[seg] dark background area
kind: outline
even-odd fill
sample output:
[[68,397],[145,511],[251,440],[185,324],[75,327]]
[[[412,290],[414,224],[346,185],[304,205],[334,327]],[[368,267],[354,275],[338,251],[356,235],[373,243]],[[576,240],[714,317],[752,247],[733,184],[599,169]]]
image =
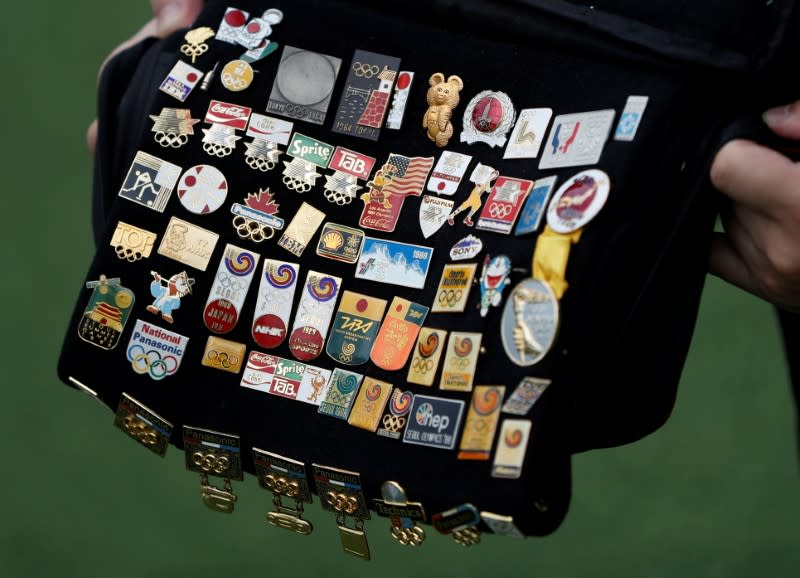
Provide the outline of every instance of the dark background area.
[[173,448],[162,461],[112,427],[113,413],[56,380],[55,367],[61,339],[93,252],[90,225],[91,158],[85,150],[84,133],[94,114],[96,72],[106,53],[147,19],[149,7],[145,0],[118,3],[85,0],[70,3],[30,2],[12,5],[0,42],[6,62],[2,83],[2,155],[3,194],[1,262],[10,266],[4,277],[1,346],[3,365],[0,437],[3,444],[0,522],[0,575],[10,577],[128,577],[314,574],[402,576],[408,574],[481,576],[710,577],[796,576],[800,563],[800,490],[793,409],[775,316],[768,305],[710,278],[674,415],[661,431],[631,446],[576,456],[573,505],[564,525],[551,537],[521,541],[485,535],[481,545],[466,550],[430,529],[428,540],[418,550],[403,549],[390,538],[388,520],[374,519],[366,525],[374,560],[367,564],[341,553],[334,517],[312,504],[306,515],[316,527],[311,537],[295,536],[267,526],[264,516],[271,507],[271,495],[258,488],[252,476],[234,485],[240,500],[232,517],[209,512],[200,502],[198,476],[185,471],[182,454]]

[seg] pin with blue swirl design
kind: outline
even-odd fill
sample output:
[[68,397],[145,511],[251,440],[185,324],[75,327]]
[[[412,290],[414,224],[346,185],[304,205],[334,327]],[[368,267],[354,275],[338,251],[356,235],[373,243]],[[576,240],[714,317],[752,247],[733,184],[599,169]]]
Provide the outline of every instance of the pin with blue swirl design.
[[244,301],[260,257],[259,255],[229,244],[226,247],[215,277],[203,314],[204,323],[211,332],[219,334],[224,334],[232,331],[238,322]]
[[299,270],[299,264],[268,259],[265,258],[252,329],[253,340],[261,347],[265,349],[274,349],[283,343],[287,334]]
[[313,271],[309,271],[295,318],[289,341],[289,348],[296,359],[303,361],[309,361],[314,359],[322,353],[326,336],[332,319],[342,279]]

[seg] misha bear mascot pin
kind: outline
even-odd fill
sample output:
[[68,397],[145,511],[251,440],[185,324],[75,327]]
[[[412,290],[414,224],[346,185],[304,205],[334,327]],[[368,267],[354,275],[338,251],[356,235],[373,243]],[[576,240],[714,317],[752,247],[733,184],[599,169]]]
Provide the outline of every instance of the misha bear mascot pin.
[[434,142],[440,148],[446,146],[454,131],[453,125],[450,121],[453,109],[459,104],[459,93],[463,88],[463,82],[461,78],[455,75],[450,76],[446,81],[443,73],[434,73],[429,80],[430,86],[427,95],[428,108],[425,114],[423,122],[423,128],[427,129],[427,134],[430,140]]

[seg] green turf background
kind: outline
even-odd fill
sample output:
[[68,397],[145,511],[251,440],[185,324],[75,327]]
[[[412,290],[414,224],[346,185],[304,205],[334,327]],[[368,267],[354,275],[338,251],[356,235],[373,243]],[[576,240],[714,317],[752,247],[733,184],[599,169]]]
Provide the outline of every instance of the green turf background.
[[85,150],[84,132],[93,115],[96,71],[106,52],[145,21],[149,8],[146,0],[4,3],[7,14],[0,37],[4,65],[0,71],[0,159],[3,200],[0,259],[3,264],[0,413],[0,577],[192,577],[305,575],[391,576],[421,575],[590,577],[790,577],[800,573],[800,490],[792,404],[774,315],[768,306],[716,280],[710,280],[674,415],[664,429],[632,446],[575,457],[574,506],[562,528],[550,538],[518,541],[487,536],[479,547],[466,550],[435,534],[420,549],[411,551],[391,542],[387,520],[372,520],[367,527],[374,560],[368,564],[341,554],[334,519],[314,504],[307,513],[317,528],[311,537],[289,535],[263,522],[271,498],[251,478],[235,485],[241,501],[234,516],[215,515],[200,504],[197,476],[184,471],[181,453],[173,450],[162,460],[146,452],[113,428],[111,412],[57,381],[55,367],[60,341],[92,252],[89,216],[91,160]]

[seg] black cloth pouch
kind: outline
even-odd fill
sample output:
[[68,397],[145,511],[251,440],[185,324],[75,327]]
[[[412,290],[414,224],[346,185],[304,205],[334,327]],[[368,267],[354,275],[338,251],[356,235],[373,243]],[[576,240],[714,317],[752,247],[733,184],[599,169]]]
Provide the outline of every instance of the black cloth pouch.
[[[269,36],[281,48],[256,64],[253,83],[243,92],[230,92],[220,84],[221,67],[242,55],[244,48],[212,39],[193,65],[205,73],[220,63],[208,92],[196,87],[184,104],[157,89],[177,61],[192,62],[180,49],[186,30],[161,41],[147,40],[114,58],[102,76],[99,105],[100,130],[95,169],[95,226],[98,251],[86,279],[117,278],[136,298],[116,347],[107,351],[78,337],[92,291],[81,289],[58,366],[61,380],[88,388],[114,409],[125,392],[176,426],[170,442],[183,448],[182,425],[241,435],[243,468],[255,471],[250,448],[259,448],[311,464],[324,464],[360,473],[369,506],[389,479],[397,482],[432,515],[468,502],[480,510],[511,517],[525,535],[545,535],[556,529],[567,512],[570,496],[570,456],[577,451],[629,443],[659,428],[669,416],[695,321],[718,200],[706,182],[711,157],[741,109],[757,111],[767,97],[744,100],[742,83],[760,83],[777,55],[794,3],[690,3],[684,11],[665,1],[622,10],[624,3],[512,2],[407,2],[392,4],[330,0],[272,1],[238,0],[231,5],[259,16],[267,8],[279,8],[285,16]],[[313,205],[328,221],[357,229],[364,202],[329,203],[323,194],[324,176],[305,194],[287,189],[282,177],[286,152],[272,171],[254,170],[245,163],[246,138],[240,138],[231,156],[214,157],[203,151],[203,120],[212,99],[252,108],[257,113],[293,120],[266,110],[285,47],[296,47],[342,59],[323,124],[294,120],[295,132],[376,158],[375,171],[393,154],[439,159],[441,151],[422,129],[429,79],[437,72],[461,77],[464,86],[451,119],[456,131],[445,149],[474,157],[453,199],[458,207],[472,189],[468,177],[477,162],[496,168],[502,176],[533,180],[556,175],[558,187],[580,171],[599,168],[611,178],[608,201],[571,249],[565,277],[569,285],[560,302],[560,330],[547,356],[528,368],[512,362],[501,341],[503,311],[512,289],[531,274],[537,233],[519,236],[466,227],[461,215],[426,239],[419,228],[421,197],[407,197],[394,232],[366,230],[366,236],[434,249],[423,289],[356,278],[356,265],[318,256],[321,227],[299,259],[277,244],[283,230],[261,244],[237,237],[229,207],[268,187],[287,225],[304,202]],[[496,438],[505,419],[531,420],[531,431],[520,475],[512,480],[491,476],[499,439],[493,440],[489,460],[458,460],[462,429],[473,399],[470,391],[440,391],[441,363],[431,388],[407,382],[409,362],[399,370],[382,370],[372,362],[349,368],[323,353],[307,363],[328,370],[347,369],[416,394],[465,403],[452,450],[401,442],[317,412],[316,406],[240,386],[242,376],[202,365],[208,336],[203,310],[227,243],[261,256],[235,329],[221,337],[266,353],[250,336],[264,258],[300,263],[292,321],[308,270],[342,278],[340,289],[390,301],[396,296],[431,308],[438,299],[440,278],[455,243],[472,233],[483,242],[483,251],[471,260],[479,278],[484,256],[508,255],[512,268],[502,304],[481,317],[479,286],[472,287],[463,313],[429,313],[424,327],[482,334],[473,384],[504,386],[506,399],[525,377],[552,380],[549,386],[525,417],[501,413]],[[609,139],[595,165],[539,170],[539,159],[503,159],[504,148],[461,142],[462,117],[471,99],[484,89],[507,93],[516,109],[549,107],[557,115],[614,109],[611,136],[630,95],[650,98],[633,142]],[[400,70],[415,72],[401,130],[382,128],[377,142],[331,131],[356,49],[401,58]],[[228,195],[218,211],[197,215],[186,210],[174,192],[162,213],[118,196],[138,150],[187,169],[208,164],[225,174]],[[160,381],[134,371],[126,351],[137,319],[190,338],[178,371]],[[157,252],[172,216],[220,235],[205,271],[175,261]],[[153,270],[167,277],[185,270],[196,281],[169,323],[148,311]],[[162,147],[155,141],[151,118],[165,107],[189,109],[198,122],[185,147]],[[132,262],[118,258],[112,239],[120,221],[157,234],[151,256]],[[228,4],[209,1],[195,26],[218,27]],[[288,340],[268,353],[292,361]]]

